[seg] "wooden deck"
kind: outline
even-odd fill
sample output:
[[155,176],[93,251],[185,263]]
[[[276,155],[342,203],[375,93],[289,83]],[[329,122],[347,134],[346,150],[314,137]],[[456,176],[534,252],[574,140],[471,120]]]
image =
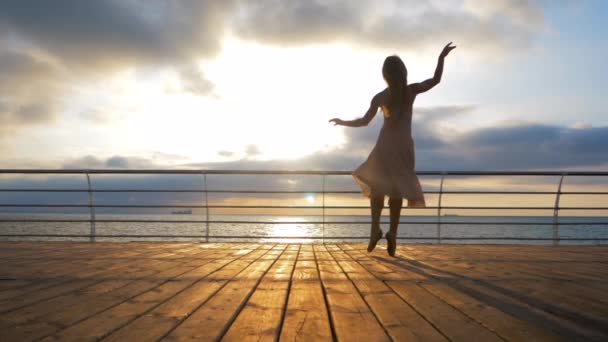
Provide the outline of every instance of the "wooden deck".
[[251,340],[356,341],[396,340],[457,341],[608,340],[608,247],[497,246],[493,245],[400,245],[397,258],[388,257],[383,247],[370,254],[359,244],[150,243],[0,242],[0,341],[106,340],[110,341],[193,340],[247,341]]

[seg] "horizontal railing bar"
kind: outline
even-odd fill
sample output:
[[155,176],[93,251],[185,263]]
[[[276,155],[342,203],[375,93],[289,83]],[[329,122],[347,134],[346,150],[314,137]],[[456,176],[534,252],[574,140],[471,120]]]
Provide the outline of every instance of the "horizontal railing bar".
[[[199,223],[222,224],[300,224],[304,225],[317,224],[371,224],[371,222],[365,221],[282,221],[243,221],[221,220],[130,220],[96,219],[95,222],[116,223]],[[462,224],[474,225],[553,225],[552,222],[498,222],[492,221],[488,222],[468,221],[457,222],[453,221],[442,221],[442,224],[449,225],[464,225]],[[49,222],[80,223],[90,222],[93,220],[87,219],[73,220],[63,219],[0,219],[0,222],[11,222],[15,223],[20,222],[36,223]],[[608,222],[560,222],[559,225],[608,225]],[[438,221],[400,221],[399,224],[436,224]],[[389,224],[389,221],[382,221],[381,224]]]
[[[352,175],[352,171],[345,170],[337,171],[294,170],[219,170],[197,169],[175,169],[171,170],[165,169],[0,169],[0,174],[97,174],[189,174],[250,175]],[[481,175],[532,176],[608,176],[608,172],[598,171],[417,171],[415,174],[425,176],[458,175],[460,176]]]
[[[237,235],[217,235],[209,238],[216,239],[311,239],[323,239],[323,236],[259,236]],[[96,237],[101,238],[205,238],[205,235],[137,235],[117,234],[113,235],[97,234]],[[527,237],[442,237],[442,239],[449,240],[508,240],[553,241],[553,238]],[[84,238],[89,238],[91,235],[73,234],[17,234],[13,235],[7,234],[0,234],[0,237],[61,237]],[[325,236],[325,240],[342,240],[346,239],[350,240],[359,239],[364,240],[369,239],[369,236]],[[562,241],[601,241],[608,240],[608,238],[595,237],[593,238],[557,238]],[[431,237],[417,236],[412,237],[397,237],[398,240],[436,240],[436,236]]]
[[[320,194],[324,192],[314,190],[306,191],[302,190],[298,191],[242,190],[207,190],[185,189],[96,189],[92,189],[91,192],[96,193],[135,193],[139,192],[144,193],[231,193],[245,194],[243,193],[264,194]],[[555,195],[556,192],[542,191],[442,191],[443,194],[491,194],[504,194],[543,195]],[[0,190],[0,192],[89,192],[89,189],[32,189],[6,188]],[[608,192],[594,192],[575,191],[571,192],[561,192],[561,195],[608,195]],[[325,191],[324,194],[360,194],[360,191]],[[425,194],[438,194],[440,191],[424,191]]]
[[[324,209],[370,209],[369,206],[297,206],[263,205],[173,205],[119,204],[96,204],[92,207],[99,208],[199,208],[222,209]],[[555,207],[506,207],[496,206],[492,207],[486,206],[442,206],[441,209],[478,210],[553,210]],[[0,204],[0,207],[29,207],[34,208],[38,207],[61,208],[90,208],[91,204]],[[608,210],[608,207],[560,207],[559,210]],[[437,209],[437,206],[428,206],[424,207],[404,207],[403,210],[414,209]],[[387,205],[382,208],[389,208]]]

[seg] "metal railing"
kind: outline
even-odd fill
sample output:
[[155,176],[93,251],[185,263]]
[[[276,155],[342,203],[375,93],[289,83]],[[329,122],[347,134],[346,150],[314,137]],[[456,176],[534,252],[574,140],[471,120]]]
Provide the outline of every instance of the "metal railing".
[[[42,237],[89,238],[92,242],[97,238],[185,238],[200,239],[207,242],[211,239],[258,239],[262,238],[283,239],[344,240],[367,239],[367,236],[325,236],[325,224],[343,225],[368,224],[372,221],[326,221],[326,209],[369,209],[369,206],[326,206],[325,194],[359,194],[359,191],[327,191],[326,186],[326,176],[351,176],[351,171],[276,171],[254,170],[109,170],[97,169],[93,170],[13,169],[0,170],[0,175],[13,174],[59,174],[63,175],[78,174],[86,176],[87,188],[78,189],[58,188],[0,188],[0,193],[55,192],[64,192],[88,193],[88,204],[47,203],[0,203],[0,208],[89,208],[89,219],[83,219],[10,219],[0,218],[0,222],[84,222],[90,224],[90,234],[15,234],[0,232],[0,237]],[[436,221],[401,220],[401,224],[436,225],[436,234],[432,236],[412,237],[398,237],[403,239],[433,240],[440,243],[444,240],[527,240],[550,241],[556,245],[561,241],[602,241],[608,238],[592,238],[560,237],[559,226],[571,226],[582,225],[608,227],[608,217],[601,221],[587,222],[559,222],[559,211],[574,210],[593,211],[608,210],[608,206],[591,207],[587,206],[567,207],[560,206],[561,195],[608,195],[606,191],[561,191],[565,177],[572,176],[592,177],[608,176],[608,172],[498,171],[419,171],[418,176],[439,176],[439,189],[425,192],[425,194],[437,194],[437,205],[413,209],[436,210]],[[444,182],[450,176],[555,176],[560,178],[555,191],[448,191],[444,190]],[[322,178],[320,190],[251,190],[239,189],[235,190],[209,189],[207,175],[281,175],[318,176]],[[96,189],[92,186],[91,177],[95,175],[201,175],[203,187],[199,189]],[[288,236],[210,235],[210,224],[318,224],[322,226],[322,236]],[[320,209],[322,221],[261,221],[239,220],[210,220],[210,209]],[[552,226],[552,238],[536,237],[460,237],[442,236],[441,226],[448,225],[471,225]],[[442,218],[442,212],[448,209],[459,210],[547,210],[553,211],[552,222],[529,222],[507,221],[501,222],[453,221],[445,222]],[[204,209],[206,220],[152,220],[130,219],[100,219],[96,217],[96,208],[191,208]],[[442,206],[442,198],[447,194],[476,195],[555,195],[554,206]],[[224,194],[321,194],[321,205],[211,205],[209,199],[209,193]],[[96,223],[197,223],[204,224],[204,231],[197,235],[97,234]],[[96,193],[201,193],[204,204],[196,205],[154,204],[95,204]]]

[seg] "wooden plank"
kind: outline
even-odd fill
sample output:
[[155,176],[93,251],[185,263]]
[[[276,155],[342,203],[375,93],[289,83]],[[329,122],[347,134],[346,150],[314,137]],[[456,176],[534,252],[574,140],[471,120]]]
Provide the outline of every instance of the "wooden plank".
[[411,305],[418,312],[452,341],[470,341],[473,336],[476,340],[485,341],[502,341],[502,339],[493,332],[471,319],[422,288],[417,284],[409,282],[392,281],[388,281],[387,285],[391,287],[397,294]]
[[[352,283],[335,260],[318,261],[318,264],[323,287],[324,286],[336,336],[339,340],[348,341],[355,340],[363,336],[369,341],[383,341],[390,340],[382,326]],[[330,254],[337,260],[348,257],[343,253],[334,254]],[[314,248],[324,249],[321,245]]]
[[[56,340],[97,340],[113,332],[127,324],[135,320],[134,329],[118,330],[118,336],[134,333],[138,339],[146,335],[151,336],[155,333],[161,333],[159,337],[167,331],[161,329],[168,323],[177,324],[175,316],[202,301],[206,300],[207,296],[222,285],[222,281],[205,280],[208,276],[225,277],[230,277],[250,263],[244,260],[245,256],[256,253],[259,258],[265,251],[258,251],[242,254],[236,258],[227,257],[221,260],[212,260],[196,268],[159,285],[152,290],[144,292],[107,310],[79,322],[45,339],[49,341]],[[148,315],[143,315],[156,306],[158,310]]]
[[[120,281],[100,282],[101,288],[91,288],[86,291],[76,291],[63,296],[57,297],[50,301],[44,301],[32,306],[25,307],[25,312],[13,312],[8,316],[0,318],[0,341],[5,337],[17,338],[22,341],[39,338],[54,332],[98,312],[102,311],[118,302],[123,301],[139,293],[156,287],[163,280],[138,280],[134,281]],[[183,272],[191,268],[174,267],[170,272]],[[60,307],[64,305],[68,308],[66,310],[52,311],[56,307]]]
[[[392,339],[396,341],[447,341],[447,339],[409,305],[405,302],[382,281],[360,264],[354,260],[344,259],[338,262],[346,272],[348,276],[362,294],[364,299],[369,305]],[[335,251],[331,253],[342,253],[344,256],[349,254],[338,251]]]
[[585,326],[603,331],[608,334],[608,306],[600,301],[589,300],[575,292],[568,293],[563,281],[538,281],[506,280],[508,281],[492,282],[501,291],[529,304],[558,316],[566,318],[582,326]]
[[[388,264],[390,268],[412,267],[436,280],[442,280],[449,281],[451,287],[456,283],[460,290],[465,290],[467,294],[481,298],[513,316],[517,317],[543,328],[557,331],[560,336],[566,336],[572,339],[590,338],[596,339],[600,336],[604,336],[602,332],[587,326],[590,322],[583,322],[583,326],[577,324],[571,320],[580,321],[584,318],[562,310],[557,306],[546,302],[539,302],[538,298],[530,297],[506,287],[497,286],[500,282],[517,273],[517,265],[499,266],[497,270],[482,266],[484,261],[473,262],[466,266],[461,262],[454,263],[449,261],[450,256],[435,253],[433,258],[425,257],[427,261],[422,261],[410,259],[398,259]],[[495,259],[505,258],[512,259],[520,257],[515,252],[504,249],[491,248],[503,253],[498,256],[494,256]],[[473,255],[469,249],[472,246],[457,246],[468,253],[457,253],[455,258],[461,258],[465,255]],[[550,256],[544,248],[542,252],[533,253],[541,260],[549,260]],[[405,256],[410,258],[417,253],[411,246]],[[540,279],[529,278],[530,283]],[[597,322],[591,322],[594,327],[598,328]],[[486,246],[476,246],[475,250]],[[532,251],[527,247],[525,251]],[[570,320],[564,319],[563,315]]]
[[[42,285],[35,287],[29,287],[21,292],[14,293],[10,298],[0,302],[2,312],[13,311],[16,309],[31,305],[65,295],[76,290],[84,289],[104,281],[103,275],[107,275],[117,272],[127,272],[127,274],[139,274],[134,272],[142,272],[135,270],[131,267],[139,263],[135,261],[133,263],[125,264],[117,264],[110,266],[103,270],[97,270],[93,272],[86,270],[80,270],[80,275],[66,280],[58,281],[51,281],[51,286]],[[157,261],[161,265],[167,265]],[[150,275],[149,271],[146,275]]]
[[[567,286],[561,286],[565,281],[549,281],[542,277],[527,279],[518,278],[512,281],[509,277],[513,274],[520,274],[519,269],[525,269],[525,266],[513,263],[503,264],[497,267],[497,270],[493,270],[489,267],[479,266],[477,262],[468,267],[463,267],[459,262],[456,266],[451,263],[442,263],[438,267],[434,261],[420,263],[425,270],[433,268],[439,272],[457,276],[452,278],[473,281],[478,281],[496,292],[503,293],[520,303],[534,306],[538,309],[545,311],[556,317],[548,320],[552,321],[558,317],[563,317],[581,326],[603,331],[603,327],[608,326],[608,320],[605,319],[607,310],[606,306],[599,301],[590,301],[575,293],[570,296],[562,290]],[[572,334],[579,334],[578,329],[574,328]],[[576,275],[570,275],[571,280],[577,280]],[[546,268],[550,268],[554,264],[549,264]],[[547,258],[546,254],[540,258]]]
[[[163,262],[161,258],[150,263],[144,263],[145,267],[128,275],[131,280],[112,280],[100,282],[93,286],[80,291],[57,297],[51,300],[41,302],[33,306],[27,307],[8,316],[8,322],[5,318],[1,324],[9,326],[5,334],[27,338],[40,337],[72,323],[104,309],[131,296],[139,291],[145,291],[167,280],[177,274],[185,272],[196,266],[186,264],[178,266],[177,261]],[[146,277],[146,280],[135,281],[138,277]],[[190,263],[201,263],[195,260],[189,260]],[[117,287],[112,291],[113,284]],[[121,282],[125,286],[120,286]]]
[[438,282],[423,282],[420,285],[446,302],[481,324],[496,332],[498,335],[507,340],[522,341],[559,341],[564,339],[548,329],[540,329],[534,324],[527,322],[502,311],[490,303],[482,302],[455,289],[447,284]]
[[278,338],[281,326],[282,315],[284,311],[289,290],[291,277],[297,257],[298,249],[291,252],[286,251],[276,263],[272,267],[264,277],[259,285],[234,322],[229,328],[222,341],[273,341]]
[[[0,315],[9,326],[0,330],[0,339],[26,340],[52,333],[46,340],[155,339],[177,330],[198,312],[200,325],[210,317],[213,336],[231,340],[275,339],[279,333],[282,339],[313,339],[315,334],[326,340],[336,339],[345,340],[368,335],[354,332],[373,321],[394,340],[439,340],[446,336],[459,341],[456,328],[482,338],[487,334],[507,340],[603,340],[608,338],[605,318],[608,312],[608,247],[583,246],[399,245],[399,258],[388,258],[383,250],[366,254],[365,244],[313,245],[281,245],[236,243],[115,243],[33,242],[4,244],[0,242],[0,257],[9,262],[0,263],[0,275],[19,275],[13,284],[0,282],[0,304],[7,304],[10,311]],[[177,268],[203,266],[240,257],[242,267],[229,263],[212,277],[206,277],[202,270],[186,272],[181,278],[162,273]],[[253,264],[261,268],[250,272],[258,276],[243,282],[234,276]],[[128,287],[138,281],[150,281],[150,289]],[[194,333],[187,336],[197,336],[196,324],[190,323]],[[11,332],[20,323],[25,331]],[[234,288],[235,296],[227,295],[229,287]],[[350,322],[362,322],[349,327]]]
[[[375,256],[371,254],[365,253],[360,250],[350,249],[343,250],[348,256],[348,258],[341,258],[344,260],[355,259],[381,280],[426,280],[428,277],[415,272],[410,268],[401,268],[397,269],[389,266],[396,262],[395,258],[383,256]],[[343,246],[334,250],[337,252],[342,251]]]
[[[266,272],[272,265],[276,259],[272,260],[267,260],[262,259],[253,261],[244,270],[240,272],[223,287],[212,297],[184,320],[164,338],[170,340],[216,340],[222,337],[234,319],[262,278]],[[217,280],[226,280],[224,277]],[[202,325],[206,328],[201,329]]]
[[567,340],[604,340],[608,338],[608,335],[588,327],[578,325],[572,321],[543,310],[524,301],[518,300],[510,295],[478,282],[469,280],[461,280],[452,286],[457,286],[460,291],[476,298],[482,298],[485,302],[495,303],[492,305],[500,307],[501,310],[544,329],[554,331]]
[[332,332],[329,320],[328,312],[316,264],[308,262],[315,259],[311,245],[302,245],[293,273],[291,280],[292,281],[285,311],[283,324],[281,330],[280,341],[332,341]]
[[[76,258],[65,260],[61,259],[54,267],[47,269],[47,273],[50,273],[51,278],[46,278],[41,272],[39,268],[28,267],[24,265],[22,270],[27,278],[36,277],[30,284],[21,288],[11,290],[0,293],[0,312],[4,312],[19,307],[29,303],[34,303],[44,298],[51,298],[57,291],[61,292],[62,289],[50,288],[56,286],[61,286],[75,280],[95,277],[99,277],[116,272],[130,272],[133,267],[141,264],[142,260],[132,260],[128,262],[117,261],[113,259],[107,260],[97,260],[87,264]],[[66,262],[69,262],[70,267],[66,267]],[[16,297],[28,295],[23,298],[16,298]],[[152,255],[159,254],[155,250]],[[43,267],[49,267],[47,264]]]

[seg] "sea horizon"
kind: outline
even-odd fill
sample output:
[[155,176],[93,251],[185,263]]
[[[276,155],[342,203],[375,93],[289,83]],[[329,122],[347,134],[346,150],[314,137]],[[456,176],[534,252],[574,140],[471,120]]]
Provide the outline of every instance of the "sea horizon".
[[[131,241],[135,239],[145,240],[168,241],[178,240],[183,241],[207,239],[211,241],[306,242],[319,242],[325,240],[337,242],[363,242],[368,238],[370,228],[369,215],[289,215],[245,214],[210,214],[208,223],[205,214],[152,214],[130,213],[118,214],[96,213],[95,229],[98,241]],[[471,215],[443,216],[438,220],[438,216],[402,215],[398,233],[399,240],[406,243],[438,243],[440,230],[442,243],[513,244],[553,244],[554,216],[475,216]],[[89,213],[76,214],[20,213],[12,214],[2,213],[0,219],[65,220],[81,220],[85,222],[0,222],[0,234],[48,235],[41,240],[57,240],[51,235],[65,235],[63,239],[90,239],[91,226]],[[563,216],[557,218],[559,244],[588,245],[607,244],[608,232],[602,224],[608,220],[605,216]],[[388,216],[382,216],[381,229],[388,231]],[[0,238],[4,240],[32,239],[34,237],[13,237],[5,236]],[[110,220],[125,221],[133,220],[138,222],[106,222]],[[112,234],[120,237],[111,238]]]

